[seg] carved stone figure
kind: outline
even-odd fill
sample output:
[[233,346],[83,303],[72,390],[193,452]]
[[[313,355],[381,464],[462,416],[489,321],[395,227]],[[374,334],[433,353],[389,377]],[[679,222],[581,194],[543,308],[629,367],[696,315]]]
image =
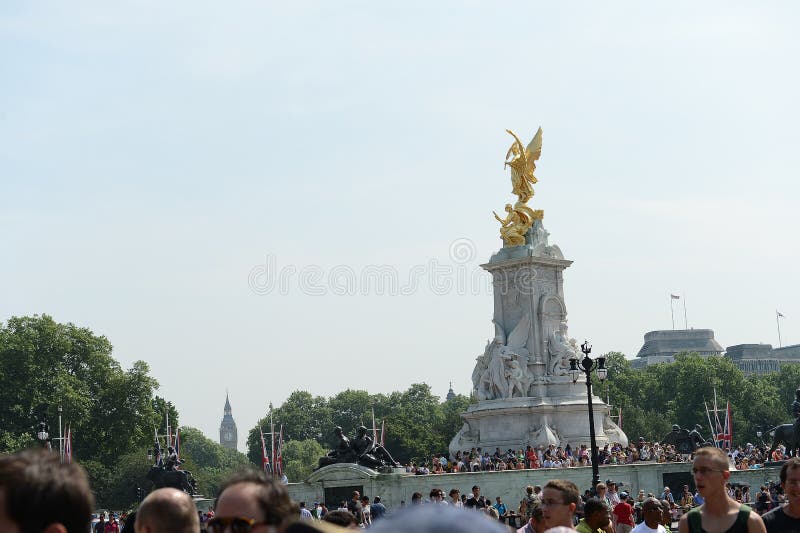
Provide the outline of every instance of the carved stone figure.
[[527,442],[534,448],[541,447],[547,448],[551,444],[558,446],[560,443],[560,439],[554,428],[551,428],[546,421],[541,424],[530,428],[528,434]]
[[793,456],[797,455],[798,444],[795,440],[795,432],[794,424],[783,424],[770,429],[768,432],[773,438],[773,442],[769,454],[770,457],[778,446],[783,443],[786,447],[786,453]]
[[355,463],[378,470],[389,469],[400,466],[383,446],[374,443],[372,438],[368,436],[366,427],[361,426],[357,429],[357,433],[352,441],[345,436],[341,427],[337,426],[334,430],[339,442],[336,449],[329,452],[326,456],[319,459],[319,467],[340,463]]
[[151,466],[149,471],[145,477],[153,482],[155,488],[172,487],[185,492],[191,495],[197,494],[196,482],[190,472],[185,470],[167,470],[163,467]]
[[351,446],[350,439],[344,434],[342,428],[339,426],[335,426],[334,431],[338,439],[337,448],[329,452],[326,456],[319,459],[319,466],[321,467],[330,464],[348,462],[355,462],[357,455]]
[[568,374],[569,366],[569,360],[572,358],[577,358],[579,352],[575,339],[568,339],[568,329],[566,321],[562,321],[557,329],[550,334],[548,341],[548,351],[550,355],[549,366],[549,373],[554,376],[563,376]]
[[478,400],[484,400],[510,398],[517,392],[521,396],[527,396],[527,390],[533,378],[527,368],[527,362],[529,353],[526,347],[530,326],[530,317],[528,313],[524,313],[510,335],[506,336],[504,328],[498,322],[494,321],[496,334],[495,339],[487,344],[484,355],[478,358],[478,362],[473,373],[473,382]]
[[678,453],[686,455],[693,453],[697,446],[694,442],[693,442],[688,430],[680,428],[677,424],[672,426],[672,431],[665,436],[662,440],[662,444],[672,444]]
[[508,381],[508,397],[526,397],[528,394],[528,389],[533,379],[533,375],[528,371],[526,361],[520,361],[521,357],[517,356],[509,361],[506,373]]

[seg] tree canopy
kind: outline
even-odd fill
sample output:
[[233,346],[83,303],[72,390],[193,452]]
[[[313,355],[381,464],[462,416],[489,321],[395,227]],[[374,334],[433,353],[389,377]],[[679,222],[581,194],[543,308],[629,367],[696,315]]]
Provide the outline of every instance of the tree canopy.
[[[62,407],[63,427],[70,426],[73,434],[73,458],[86,468],[99,506],[119,509],[128,507],[135,502],[137,486],[147,489],[152,485],[145,477],[151,464],[147,451],[153,444],[154,429],[163,427],[166,411],[174,428],[179,425],[179,413],[171,402],[154,394],[159,384],[149,373],[149,366],[143,361],[135,361],[127,371],[112,357],[112,345],[105,337],[95,335],[88,329],[56,322],[46,315],[13,318],[5,324],[0,323],[0,408],[0,453],[12,453],[37,444],[33,436],[36,423],[43,420],[49,422],[51,437],[57,437],[58,406]],[[181,454],[197,479],[200,490],[213,496],[223,476],[248,462],[243,454],[223,448],[192,428],[181,428],[182,438]]]
[[716,390],[718,407],[723,408],[728,400],[731,405],[734,445],[759,442],[756,431],[764,431],[792,419],[789,407],[800,380],[800,364],[786,364],[776,373],[746,376],[729,358],[718,356],[702,356],[695,353],[676,354],[674,363],[661,363],[634,370],[620,352],[607,353],[608,379],[595,387],[595,393],[604,400],[608,397],[615,407],[622,408],[623,418],[622,428],[632,441],[642,436],[647,440],[659,440],[670,431],[672,423],[690,429],[696,424],[703,426],[703,435],[711,436],[705,406],[712,407]]
[[[460,395],[447,402],[433,395],[429,386],[424,384],[412,384],[406,391],[388,394],[371,394],[366,391],[348,389],[330,398],[316,397],[305,391],[294,391],[284,403],[273,410],[273,419],[277,431],[282,424],[286,444],[284,451],[284,470],[291,481],[302,481],[316,465],[317,459],[337,444],[332,428],[340,425],[346,434],[352,436],[360,424],[372,430],[372,412],[374,408],[376,428],[380,429],[381,423],[385,423],[385,445],[395,458],[402,462],[427,460],[433,452],[446,452],[450,441],[462,425],[460,414],[469,406],[470,398]],[[262,453],[259,428],[267,434],[271,430],[268,412],[249,433],[247,441],[249,459],[260,466]],[[313,447],[308,440],[316,441],[318,447]],[[294,465],[290,472],[289,463]]]

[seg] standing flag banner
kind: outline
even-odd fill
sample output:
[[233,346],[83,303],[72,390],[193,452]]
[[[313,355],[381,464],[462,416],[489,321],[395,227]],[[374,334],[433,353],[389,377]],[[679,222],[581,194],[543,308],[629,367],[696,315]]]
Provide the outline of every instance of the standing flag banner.
[[266,446],[264,437],[263,432],[259,426],[262,448],[262,467],[266,475],[272,475],[272,470],[270,464],[269,458],[267,454]]
[[385,420],[386,419],[382,420],[381,430],[380,441],[380,445],[385,448]]
[[278,477],[282,477],[283,473],[282,459],[283,439],[283,435],[282,426],[281,424],[279,435],[278,445],[277,450],[277,454],[274,461],[275,465],[276,472]]
[[[706,408],[707,416],[716,447],[726,449],[732,448],[732,418],[730,402],[726,402],[726,409],[718,409],[716,389],[714,391],[714,398],[713,409],[709,409],[707,404],[704,403]],[[720,421],[719,413],[725,413],[724,418]]]
[[776,318],[777,330],[778,334],[779,348],[782,348],[782,341],[780,327],[780,318],[786,318],[783,314],[776,310]]
[[373,443],[377,443],[378,441],[377,428],[375,422],[374,408],[371,409],[372,421],[373,442]]
[[[275,457],[275,450],[276,452],[275,443],[275,438],[274,423],[272,413],[272,405],[270,402],[270,424],[271,446],[271,451],[270,456],[274,463]],[[274,474],[274,470],[275,466],[273,464],[273,476]]]
[[180,459],[180,442],[179,431],[179,427],[177,427],[175,433],[175,441],[174,448],[177,458]]
[[66,438],[64,445],[64,453],[65,459],[67,463],[72,463],[72,443],[71,426],[67,425]]

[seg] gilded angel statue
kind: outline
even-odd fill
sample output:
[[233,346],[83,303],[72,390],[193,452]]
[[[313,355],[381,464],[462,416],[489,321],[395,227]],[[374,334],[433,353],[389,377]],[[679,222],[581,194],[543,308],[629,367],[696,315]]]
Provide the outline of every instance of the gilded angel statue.
[[506,159],[504,166],[511,166],[512,193],[518,196],[520,202],[525,203],[534,195],[532,185],[538,182],[533,173],[536,167],[535,162],[540,158],[542,147],[542,129],[540,127],[528,146],[525,148],[519,138],[510,130],[506,130],[515,140],[507,152]]

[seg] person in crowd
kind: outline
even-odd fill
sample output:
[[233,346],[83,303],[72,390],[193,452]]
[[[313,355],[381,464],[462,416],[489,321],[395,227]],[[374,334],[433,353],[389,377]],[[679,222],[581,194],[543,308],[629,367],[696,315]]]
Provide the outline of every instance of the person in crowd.
[[545,527],[542,509],[540,505],[533,508],[533,510],[525,525],[521,527],[517,530],[517,533],[544,533]]
[[300,519],[305,520],[309,520],[313,519],[313,515],[312,515],[311,511],[306,508],[306,502],[302,500],[299,504],[299,515]]
[[35,532],[58,533],[84,532],[89,530],[94,501],[86,473],[79,465],[72,463],[61,464],[59,455],[46,450],[29,450],[17,454],[0,456],[0,531],[10,533]]
[[382,502],[380,496],[375,496],[372,503],[371,508],[371,517],[373,522],[378,520],[385,516],[387,511],[385,506]]
[[478,485],[474,485],[471,490],[472,493],[470,495],[466,500],[464,507],[471,509],[481,510],[486,507],[486,503],[484,499],[480,495],[480,488]]
[[372,515],[370,502],[368,496],[365,495],[360,498],[363,521],[362,523],[364,527],[369,527],[372,523]]
[[580,533],[605,533],[609,528],[611,521],[610,515],[607,507],[604,502],[597,498],[589,498],[584,504],[584,517],[580,520],[575,528]]
[[696,451],[692,470],[695,483],[705,500],[703,505],[681,516],[679,527],[680,533],[722,532],[735,533],[762,533],[766,531],[761,516],[732,499],[724,488],[730,477],[728,457],[721,449],[713,447],[704,447]]
[[492,506],[498,511],[498,515],[501,519],[507,515],[507,509],[504,503],[502,502],[501,497],[496,497],[496,503]]
[[614,507],[613,512],[616,525],[615,529],[616,533],[630,533],[634,526],[635,526],[633,518],[633,507],[628,503],[629,495],[624,491],[619,494],[620,502]]
[[450,499],[447,503],[456,507],[463,507],[463,504],[460,498],[460,492],[457,488],[452,488],[449,492]]
[[[667,533],[671,533],[671,531],[673,520],[673,506],[666,500],[660,500],[660,502],[662,513],[661,525],[664,527]],[[648,495],[648,497],[652,497],[652,495]]]
[[800,457],[792,457],[785,462],[780,471],[780,481],[786,499],[786,503],[773,509],[762,516],[767,533],[792,533],[800,531]]
[[284,486],[265,475],[263,471],[247,470],[234,475],[224,483],[220,490],[215,504],[216,516],[207,523],[207,533],[226,533],[232,531],[252,531],[252,533],[266,533],[270,531],[281,533],[299,516],[299,508],[290,498]]
[[580,499],[580,495],[577,486],[573,483],[569,481],[558,479],[552,479],[546,484],[542,492],[542,498],[541,503],[545,525],[547,529],[559,527],[573,528],[573,520],[576,509]]
[[323,521],[343,528],[352,529],[360,529],[357,519],[353,514],[346,510],[337,509],[329,512],[323,517]]
[[135,527],[135,533],[196,533],[199,529],[199,521],[196,508],[191,498],[185,492],[172,488],[162,488],[153,491],[144,499],[138,509]]
[[607,494],[607,485],[601,482],[596,485],[595,489],[596,493],[596,497],[605,503],[610,513],[613,508],[611,504],[610,500]]
[[661,523],[663,518],[661,502],[653,497],[649,497],[643,502],[642,509],[644,520],[633,529],[631,533],[666,533],[666,529]]

